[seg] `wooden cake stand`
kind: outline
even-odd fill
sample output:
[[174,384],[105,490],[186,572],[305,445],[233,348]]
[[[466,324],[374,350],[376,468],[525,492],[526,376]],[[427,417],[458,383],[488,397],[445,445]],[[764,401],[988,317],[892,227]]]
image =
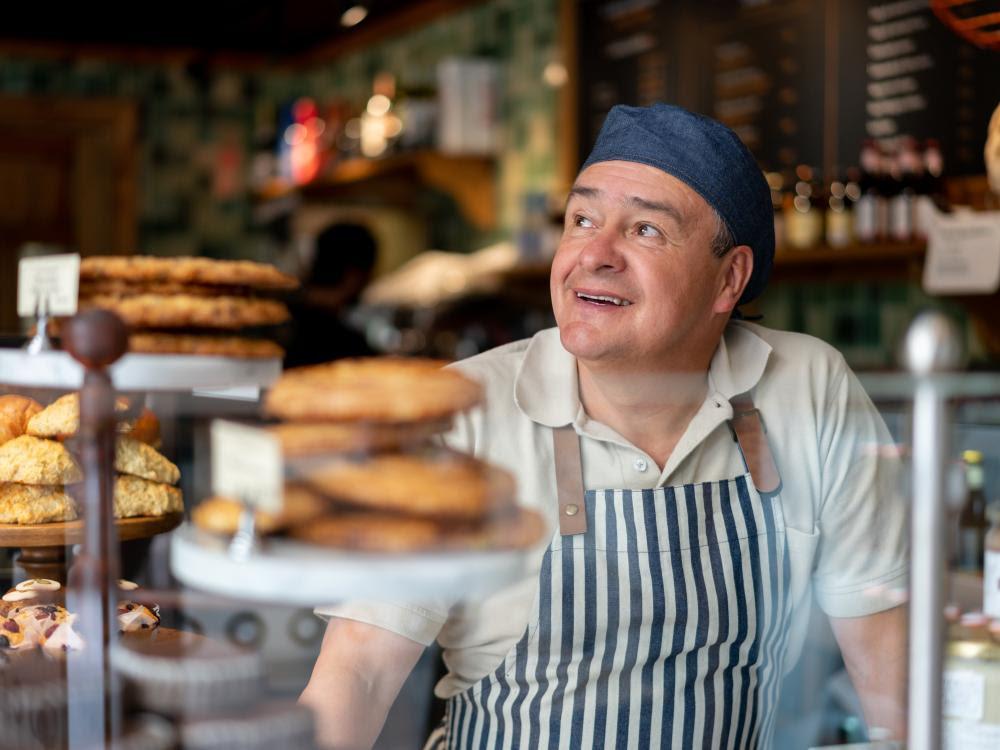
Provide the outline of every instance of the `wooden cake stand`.
[[[15,560],[31,578],[46,578],[66,583],[66,546],[82,543],[84,535],[84,520],[31,525],[0,524],[0,548],[20,548]],[[183,521],[183,513],[174,513],[161,516],[115,519],[118,540],[122,542],[149,538],[172,530]]]

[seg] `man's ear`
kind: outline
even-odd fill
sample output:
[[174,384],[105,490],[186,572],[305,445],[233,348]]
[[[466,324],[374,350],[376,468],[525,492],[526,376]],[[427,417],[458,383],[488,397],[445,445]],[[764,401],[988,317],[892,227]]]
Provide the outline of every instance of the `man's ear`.
[[733,248],[723,259],[724,271],[714,307],[712,312],[728,314],[735,308],[752,275],[754,263],[753,253],[749,246],[740,245]]

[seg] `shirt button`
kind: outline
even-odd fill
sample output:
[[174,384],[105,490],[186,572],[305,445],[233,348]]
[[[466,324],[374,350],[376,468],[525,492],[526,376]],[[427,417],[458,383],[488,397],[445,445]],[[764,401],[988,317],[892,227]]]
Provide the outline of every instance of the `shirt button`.
[[646,460],[642,458],[637,458],[634,462],[634,467],[637,471],[641,472],[645,472],[648,468],[648,464]]

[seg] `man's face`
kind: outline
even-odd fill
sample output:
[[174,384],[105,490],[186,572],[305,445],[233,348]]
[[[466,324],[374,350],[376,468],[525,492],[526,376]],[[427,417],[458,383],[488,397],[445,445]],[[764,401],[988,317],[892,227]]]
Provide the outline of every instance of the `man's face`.
[[563,234],[552,265],[550,288],[554,312],[564,347],[583,362],[686,369],[687,360],[695,362],[717,344],[719,313],[713,310],[724,282],[726,264],[710,251],[717,228],[714,212],[703,199],[683,182],[651,166],[625,161],[610,161],[593,164],[578,176],[567,205]]

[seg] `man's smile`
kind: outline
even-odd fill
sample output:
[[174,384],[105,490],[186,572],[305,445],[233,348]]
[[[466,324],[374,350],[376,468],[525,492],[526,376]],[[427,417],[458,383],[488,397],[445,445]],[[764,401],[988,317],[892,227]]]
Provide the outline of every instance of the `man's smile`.
[[591,305],[603,306],[626,307],[634,303],[630,300],[604,290],[584,289],[574,289],[573,292],[578,300]]

